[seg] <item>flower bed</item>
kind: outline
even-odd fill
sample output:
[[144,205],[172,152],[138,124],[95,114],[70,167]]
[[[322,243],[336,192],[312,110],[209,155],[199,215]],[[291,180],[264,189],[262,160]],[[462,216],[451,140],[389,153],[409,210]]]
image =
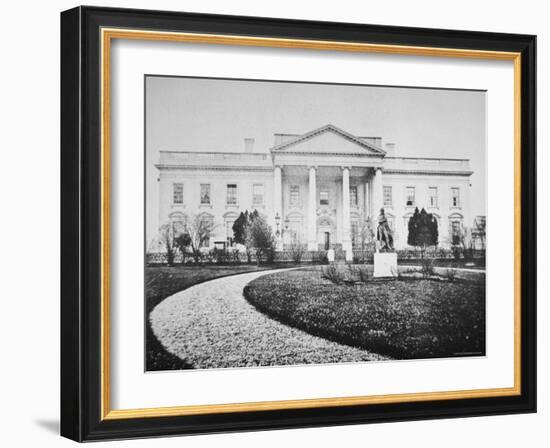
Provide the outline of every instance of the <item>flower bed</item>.
[[399,359],[434,358],[485,354],[485,277],[480,272],[474,280],[455,279],[451,281],[430,279],[404,278],[392,280],[372,280],[365,283],[348,283],[336,284],[322,277],[321,269],[312,267],[299,270],[264,276],[252,281],[245,289],[245,297],[256,308],[275,319],[315,335]]

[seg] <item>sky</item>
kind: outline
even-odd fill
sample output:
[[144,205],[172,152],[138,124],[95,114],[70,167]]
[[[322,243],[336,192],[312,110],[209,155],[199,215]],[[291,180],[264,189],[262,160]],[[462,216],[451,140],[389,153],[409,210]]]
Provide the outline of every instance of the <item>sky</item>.
[[[418,88],[299,83],[148,76],[146,80],[146,147],[148,216],[157,217],[154,201],[148,200],[157,196],[157,171],[153,166],[158,160],[159,150],[244,152],[244,138],[250,137],[255,139],[254,151],[267,153],[273,145],[275,133],[302,134],[329,123],[358,136],[381,136],[384,142],[395,143],[395,156],[411,157],[468,158],[473,172],[471,179],[472,216],[486,215],[486,92],[476,91],[431,89]],[[148,220],[149,229],[153,222]]]

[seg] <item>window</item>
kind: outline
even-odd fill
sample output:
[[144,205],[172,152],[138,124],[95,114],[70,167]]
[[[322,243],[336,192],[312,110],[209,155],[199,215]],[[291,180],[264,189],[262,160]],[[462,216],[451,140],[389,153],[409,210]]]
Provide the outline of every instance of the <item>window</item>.
[[437,208],[438,206],[438,191],[437,187],[429,187],[428,190],[428,207]]
[[173,186],[173,204],[183,204],[183,184],[181,183],[174,183]]
[[406,206],[409,207],[415,206],[415,188],[413,187],[406,187]]
[[264,184],[253,184],[253,193],[252,191],[253,199],[253,205],[263,205],[264,203]]
[[383,206],[386,208],[392,208],[393,199],[392,198],[392,186],[383,186]]
[[203,237],[200,242],[199,247],[209,247],[210,245],[210,235]]
[[297,220],[294,220],[289,223],[289,225],[290,239],[292,243],[299,243],[301,239],[301,222]]
[[207,227],[208,231],[205,231],[201,236],[199,247],[210,247],[210,239],[212,235],[213,224],[214,220],[212,215],[206,214],[201,215],[200,220],[202,225]]
[[300,205],[300,189],[299,185],[291,185],[290,188],[290,206],[293,207],[299,207]]
[[350,206],[355,207],[359,206],[358,205],[357,186],[350,186],[349,192],[350,200]]
[[228,247],[232,247],[234,243],[234,239],[233,226],[234,222],[233,220],[229,220],[227,221],[226,222],[226,237],[227,245]]
[[395,219],[393,215],[386,214],[386,218],[388,222],[388,226],[389,226],[392,232],[395,232]]
[[460,208],[460,189],[457,187],[452,187],[451,190],[451,207],[458,208]]
[[237,185],[235,184],[227,184],[227,190],[226,201],[227,205],[237,205]]
[[320,201],[320,205],[329,205],[329,194],[328,190],[324,189],[325,190],[321,190],[319,196]]
[[360,237],[359,222],[356,220],[352,220],[351,225],[351,233],[352,247],[357,247],[360,243]]
[[186,216],[183,214],[178,212],[170,215],[170,220],[172,225],[172,229],[174,233],[175,236],[177,236],[184,232],[186,227]]
[[461,224],[460,220],[454,220],[452,221],[451,222],[451,240],[453,245],[455,245],[460,244],[461,236]]
[[211,190],[211,185],[209,184],[201,184],[200,187],[200,204],[211,204],[211,194],[210,196]]
[[484,216],[476,216],[476,218],[474,220],[474,224],[477,229],[485,229],[486,227],[486,217]]

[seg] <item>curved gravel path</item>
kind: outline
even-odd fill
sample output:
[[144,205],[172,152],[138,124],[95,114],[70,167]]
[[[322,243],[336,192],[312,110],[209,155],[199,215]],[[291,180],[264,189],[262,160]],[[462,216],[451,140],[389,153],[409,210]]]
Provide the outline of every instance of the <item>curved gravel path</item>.
[[273,320],[256,310],[243,296],[243,287],[257,277],[293,269],[289,268],[242,274],[216,279],[196,285],[169,297],[156,306],[149,316],[152,329],[155,335],[167,350],[197,368],[212,368],[323,363],[366,361],[386,359],[384,357],[367,351],[329,341],[290,327]]

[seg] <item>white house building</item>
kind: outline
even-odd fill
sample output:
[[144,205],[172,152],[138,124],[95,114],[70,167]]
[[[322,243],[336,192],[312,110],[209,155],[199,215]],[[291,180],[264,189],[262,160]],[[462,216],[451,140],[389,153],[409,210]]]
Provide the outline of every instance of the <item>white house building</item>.
[[159,224],[170,222],[184,225],[189,218],[198,215],[215,222],[216,230],[205,246],[233,246],[233,223],[241,211],[257,209],[279,233],[278,250],[293,241],[303,242],[309,250],[321,250],[341,246],[345,252],[358,243],[360,224],[370,217],[375,222],[380,209],[384,209],[394,233],[396,249],[406,247],[409,219],[417,206],[435,215],[439,225],[439,242],[446,247],[464,225],[471,226],[474,220],[470,213],[470,177],[472,173],[467,159],[396,157],[393,143],[383,143],[381,137],[356,136],[329,124],[304,134],[275,134],[274,146],[267,152],[254,151],[254,139],[245,139],[244,152],[206,152],[160,151],[160,159],[156,167],[159,172]]

